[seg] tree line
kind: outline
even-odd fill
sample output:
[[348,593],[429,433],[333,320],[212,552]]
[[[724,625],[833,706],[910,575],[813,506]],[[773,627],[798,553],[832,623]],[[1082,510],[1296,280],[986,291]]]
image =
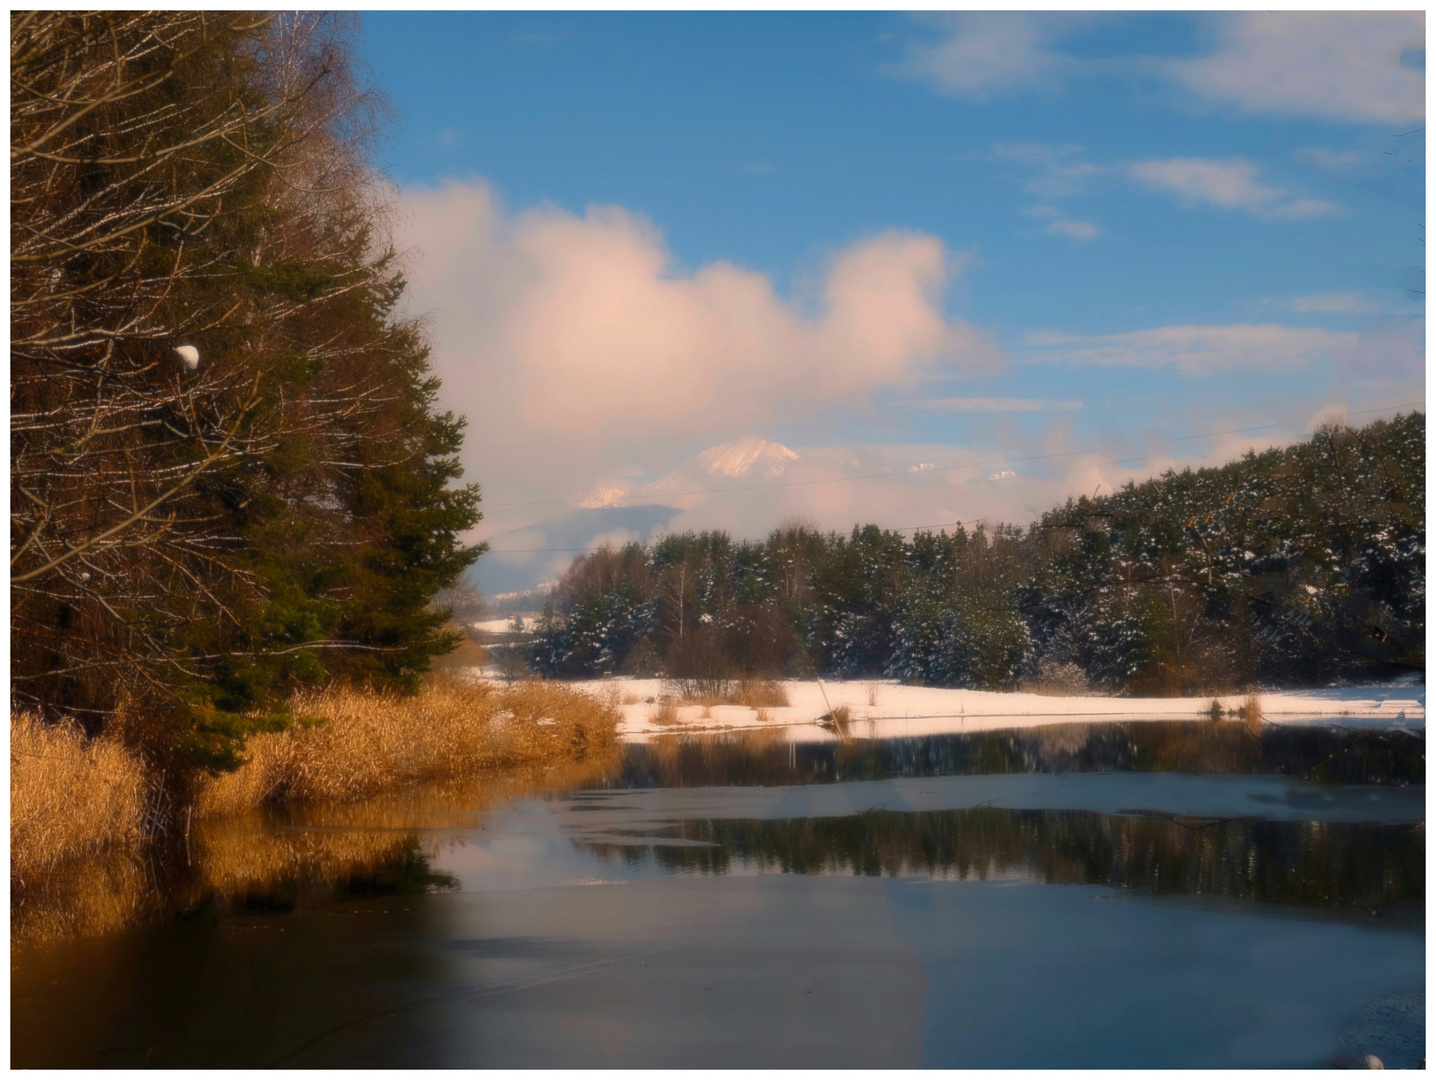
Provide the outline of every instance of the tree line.
[[724,532],[687,533],[583,556],[563,575],[528,653],[528,664],[544,675],[574,677],[623,672],[712,681],[773,676],[889,677],[926,685],[1002,689],[1023,685],[1051,691],[1174,695],[1230,691],[1254,685],[1306,685],[1424,668],[1424,413],[1414,412],[1356,429],[1332,424],[1300,444],[1247,455],[1221,467],[1173,471],[1104,496],[1068,500],[1025,528],[1002,524],[905,535],[868,524],[843,535],[790,524],[761,541],[736,541]]
[[295,687],[333,679],[411,689],[431,658],[456,644],[430,600],[479,554],[457,538],[479,520],[477,487],[456,484],[463,419],[439,411],[421,324],[399,313],[405,281],[387,229],[387,182],[369,163],[384,104],[355,77],[354,20],[346,16],[228,12],[12,12],[11,437],[11,706],[79,718],[94,733],[123,715],[129,736],[150,755],[183,766],[225,764],[250,729],[285,723],[284,703]]

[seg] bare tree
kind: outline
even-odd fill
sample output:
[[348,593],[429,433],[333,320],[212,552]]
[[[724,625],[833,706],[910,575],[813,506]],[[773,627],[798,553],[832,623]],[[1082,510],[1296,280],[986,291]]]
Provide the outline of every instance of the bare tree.
[[[376,345],[341,316],[344,299],[381,289],[393,254],[375,242],[380,202],[362,151],[374,121],[370,103],[348,75],[343,21],[329,16],[194,12],[12,13],[11,471],[12,694],[33,703],[104,712],[121,686],[168,694],[177,679],[201,677],[211,656],[201,644],[245,624],[245,609],[264,599],[262,577],[240,532],[253,517],[256,491],[312,518],[346,519],[339,491],[358,467],[345,448],[385,432],[369,429],[394,393],[366,357]],[[298,445],[321,447],[318,467],[285,475],[283,456]],[[399,431],[391,443],[396,456],[414,452]],[[251,642],[240,647],[281,652],[290,646]],[[356,542],[336,527],[333,542]]]

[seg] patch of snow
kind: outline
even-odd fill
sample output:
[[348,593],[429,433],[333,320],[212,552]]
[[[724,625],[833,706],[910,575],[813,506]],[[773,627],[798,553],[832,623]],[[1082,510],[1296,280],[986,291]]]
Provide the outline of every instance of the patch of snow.
[[[831,711],[844,706],[849,710],[850,734],[868,739],[967,733],[1078,722],[1195,720],[1207,718],[1213,698],[1148,698],[1046,695],[905,686],[888,679],[881,681],[876,705],[868,705],[872,681],[789,680],[782,683],[790,705],[763,709],[768,720],[758,720],[758,710],[744,706],[721,705],[708,707],[676,703],[676,723],[660,726],[651,722],[657,704],[617,705],[624,717],[619,733],[626,739],[641,741],[658,734],[762,728],[779,730],[789,741],[832,741],[838,736],[818,722]],[[1303,724],[1338,718],[1341,726],[1425,732],[1425,684],[1386,684],[1321,689],[1265,692],[1259,695],[1263,719],[1272,724]],[[616,703],[626,698],[659,700],[672,689],[661,679],[616,678],[571,682],[575,688]],[[1246,701],[1246,694],[1216,697],[1224,711],[1238,711]]]
[[[474,630],[486,633],[505,634],[512,632],[512,616],[483,620],[469,624]],[[525,632],[532,630],[534,622],[538,617],[538,613],[534,612],[519,613],[523,621]]]

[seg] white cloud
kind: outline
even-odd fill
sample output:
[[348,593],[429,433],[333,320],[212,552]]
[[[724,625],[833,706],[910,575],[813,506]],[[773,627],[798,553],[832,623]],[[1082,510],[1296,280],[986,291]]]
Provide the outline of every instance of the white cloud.
[[1222,12],[1204,18],[1214,32],[1215,45],[1207,54],[1186,60],[1123,55],[1094,59],[1061,51],[1056,44],[1077,22],[1067,14],[1001,12],[952,14],[940,24],[948,35],[937,41],[910,43],[904,62],[888,67],[889,74],[920,80],[941,93],[975,99],[1026,88],[1056,88],[1073,77],[1114,72],[1162,79],[1176,84],[1202,101],[1228,105],[1243,113],[1284,117],[1301,116],[1356,123],[1402,124],[1424,116],[1424,71],[1402,63],[1404,52],[1424,50],[1423,12]]
[[1424,72],[1401,64],[1403,51],[1424,49],[1424,12],[1232,12],[1215,18],[1219,45],[1210,55],[1190,60],[1169,61],[1163,66],[1166,74],[1199,96],[1236,107],[1240,112],[1284,116],[1312,116],[1345,121],[1398,124],[1424,116]]
[[1060,60],[1042,47],[1051,27],[1051,19],[1014,12],[969,13],[953,14],[946,21],[951,35],[936,42],[912,43],[903,62],[887,69],[892,74],[921,81],[943,94],[981,99],[996,91],[1006,90],[1051,79]]
[[943,312],[943,294],[965,263],[933,236],[889,230],[836,252],[825,269],[815,310],[780,297],[768,276],[719,261],[689,271],[675,266],[658,231],[643,218],[619,207],[589,208],[582,216],[549,206],[506,214],[482,181],[406,192],[408,218],[400,242],[415,253],[411,302],[415,311],[430,311],[435,368],[443,382],[444,405],[469,417],[465,454],[468,476],[484,482],[488,504],[572,499],[585,490],[598,500],[618,467],[656,468],[668,444],[633,447],[633,439],[681,439],[695,429],[754,427],[778,417],[804,417],[835,403],[861,403],[880,388],[914,387],[926,378],[990,372],[1003,364],[1001,352],[984,334]]
[[1050,222],[1044,231],[1050,234],[1061,235],[1076,240],[1089,240],[1097,238],[1102,234],[1100,228],[1092,222],[1073,220],[1060,219]]
[[[996,144],[988,156],[993,160],[1016,162],[1034,167],[1038,173],[1024,184],[1024,189],[1040,198],[1054,200],[1085,191],[1092,180],[1111,170],[1076,158],[1083,148],[1073,145],[1056,146],[1045,144]],[[1030,212],[1041,217],[1047,211],[1056,212],[1052,207],[1033,207]]]
[[948,397],[905,402],[906,406],[950,412],[1011,412],[1066,411],[1080,409],[1083,404],[1079,401],[1065,401],[1023,398],[983,397]]
[[776,294],[768,277],[719,260],[688,274],[674,268],[658,231],[640,217],[618,207],[591,208],[581,217],[548,206],[509,217],[498,209],[487,185],[451,183],[441,189],[413,191],[405,196],[413,218],[403,240],[424,254],[414,276],[417,306],[439,309],[435,327],[439,357],[452,389],[470,398],[484,420],[572,434],[629,430],[636,420],[656,429],[679,430],[692,419],[740,423],[769,416],[778,404],[796,399],[814,403],[861,397],[876,387],[909,383],[926,371],[989,368],[998,359],[995,347],[963,321],[944,317],[941,295],[962,266],[934,237],[891,230],[838,252],[827,271],[821,312],[809,315]]
[[1325,147],[1318,146],[1300,149],[1293,156],[1299,161],[1329,173],[1343,173],[1362,164],[1367,160],[1366,155],[1358,150],[1335,151]]
[[1178,158],[1164,161],[1154,160],[1135,163],[1128,169],[1134,178],[1151,186],[1167,189],[1192,202],[1207,202],[1228,208],[1247,209],[1264,206],[1281,197],[1282,190],[1260,184],[1255,179],[1256,167],[1245,161],[1220,162],[1206,159]]
[[1288,199],[1289,191],[1258,182],[1256,166],[1241,159],[1223,161],[1200,158],[1174,158],[1136,162],[1127,167],[1128,174],[1134,179],[1150,187],[1172,193],[1188,204],[1206,203],[1230,210],[1241,210],[1266,218],[1301,219],[1327,215],[1341,209],[1333,204],[1315,199]]
[[1226,371],[1255,370],[1266,372],[1293,371],[1334,350],[1349,351],[1358,342],[1357,334],[1287,326],[1238,324],[1226,326],[1175,326],[1109,335],[1076,335],[1042,332],[1027,335],[1030,359],[1074,365],[1103,366],[1117,365],[1150,368],[1173,367],[1190,375],[1208,375]]
[[1341,211],[1342,207],[1328,201],[1306,198],[1299,199],[1271,208],[1265,212],[1265,216],[1276,219],[1291,220],[1301,220],[1332,215]]

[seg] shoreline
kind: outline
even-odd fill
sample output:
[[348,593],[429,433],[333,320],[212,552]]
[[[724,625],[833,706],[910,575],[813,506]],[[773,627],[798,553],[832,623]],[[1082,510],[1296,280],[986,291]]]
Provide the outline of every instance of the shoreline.
[[[837,741],[845,737],[888,738],[971,733],[1072,723],[1210,720],[1211,703],[1217,700],[1224,714],[1238,714],[1248,699],[1247,693],[1181,698],[1133,698],[1095,695],[1069,696],[905,686],[890,680],[848,681],[780,680],[789,704],[761,709],[739,705],[683,704],[674,698],[667,680],[620,677],[569,682],[570,687],[608,702],[623,715],[617,733],[624,742],[643,742],[662,735],[769,730],[795,742]],[[1425,732],[1425,683],[1405,679],[1390,683],[1257,693],[1262,722],[1283,725],[1340,722],[1340,726]],[[838,732],[826,715],[847,708],[846,731]],[[655,722],[654,717],[665,698],[674,705],[669,723]],[[485,669],[470,669],[480,679],[494,679]],[[1238,722],[1235,715],[1224,715],[1220,722]]]

